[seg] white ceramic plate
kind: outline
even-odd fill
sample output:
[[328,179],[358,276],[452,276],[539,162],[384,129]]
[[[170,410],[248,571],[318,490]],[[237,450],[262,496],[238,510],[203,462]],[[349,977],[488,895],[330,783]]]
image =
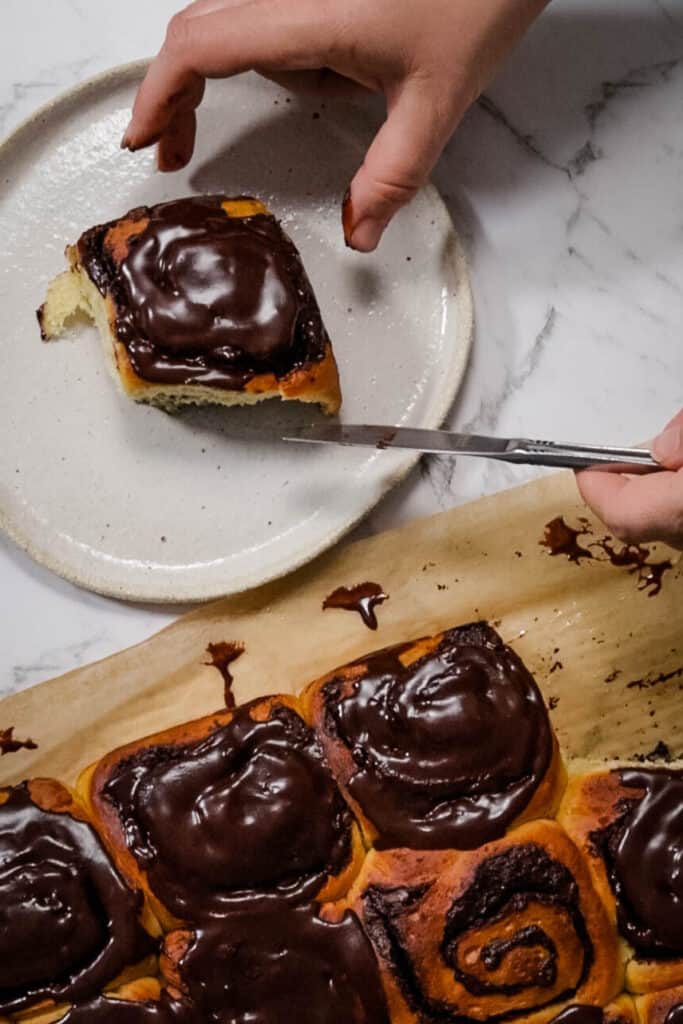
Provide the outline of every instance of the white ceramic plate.
[[251,409],[189,411],[176,418],[132,402],[119,393],[107,372],[93,327],[79,323],[61,343],[41,345],[35,315],[49,279],[63,268],[63,247],[89,226],[121,215],[131,208],[197,192],[252,193],[265,199],[298,245],[317,294],[341,370],[344,421],[439,426],[464,374],[472,330],[471,298],[464,258],[447,212],[433,187],[426,188],[390,229],[379,253],[365,258],[344,249],[339,226],[339,201],[372,133],[367,114],[352,102],[289,99],[284,91],[251,75],[210,86],[200,116],[198,150],[189,170],[168,177],[155,172],[152,153],[131,155],[118,149],[143,65],[137,64],[101,76],[56,100],[23,125],[0,149],[0,306],[3,324],[0,340],[0,526],[37,560],[68,579],[102,593],[132,600],[195,601],[240,591],[292,570],[329,546],[365,514],[414,463],[414,456],[392,452],[299,448],[253,436],[311,420],[312,410],[273,402]]

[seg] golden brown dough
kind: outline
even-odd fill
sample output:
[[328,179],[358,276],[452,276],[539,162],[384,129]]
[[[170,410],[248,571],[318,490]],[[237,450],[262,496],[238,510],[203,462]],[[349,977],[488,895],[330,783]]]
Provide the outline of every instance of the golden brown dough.
[[501,1016],[508,1020],[524,1019],[537,1024],[545,1024],[572,1002],[605,1006],[619,992],[624,978],[616,937],[578,851],[556,822],[536,820],[479,849],[468,852],[391,850],[371,851],[346,900],[323,911],[328,914],[351,908],[359,915],[378,955],[393,1024],[437,1024],[448,1016],[483,1021]]
[[184,404],[244,405],[272,397],[318,404],[329,414],[337,413],[342,399],[334,354],[309,281],[295,247],[263,203],[250,197],[197,196],[132,211],[118,220],[87,231],[65,251],[70,268],[53,281],[38,317],[44,341],[59,337],[70,318],[80,311],[98,325],[110,368],[130,398],[172,411]]
[[558,745],[540,691],[521,661],[488,624],[478,622],[378,652],[327,674],[304,690],[302,701],[323,742],[332,770],[361,824],[368,844],[426,849],[472,848],[504,834],[507,829],[528,820],[555,814],[566,780]]
[[683,982],[683,898],[677,886],[683,849],[683,832],[680,809],[683,804],[683,771],[625,766],[613,769],[602,769],[573,777],[568,786],[557,818],[577,844],[589,867],[596,887],[621,937],[627,959],[626,981],[629,991],[640,993],[668,987]]
[[146,893],[150,906],[166,929],[205,913],[222,914],[237,902],[277,897],[284,901],[335,898],[348,888],[364,856],[359,830],[334,781],[317,738],[301,716],[297,699],[284,696],[264,698],[234,710],[224,711],[128,744],[109,754],[84,774],[79,785],[102,837],[123,874]]

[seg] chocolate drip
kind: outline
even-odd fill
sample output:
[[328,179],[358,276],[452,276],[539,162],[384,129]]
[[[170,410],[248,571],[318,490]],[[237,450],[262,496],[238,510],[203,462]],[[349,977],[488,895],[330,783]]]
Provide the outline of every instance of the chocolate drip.
[[0,757],[7,754],[17,752],[22,749],[37,749],[38,745],[32,739],[20,740],[14,737],[14,725],[4,729],[0,729]]
[[603,1024],[604,1020],[604,1013],[602,1008],[584,1004],[573,1004],[554,1017],[550,1024]]
[[237,706],[232,690],[233,678],[229,666],[244,653],[244,646],[238,642],[224,642],[208,643],[207,652],[212,660],[208,663],[220,671],[224,683],[224,699],[226,708],[233,709]]
[[198,913],[221,913],[240,898],[277,895],[299,899],[315,895],[329,873],[334,875],[349,862],[352,819],[332,779],[316,737],[294,710],[282,705],[274,707],[267,721],[255,721],[250,714],[251,704],[239,708],[231,721],[200,741],[184,746],[154,746],[141,749],[115,767],[103,795],[116,809],[124,829],[126,842],[137,863],[147,871],[152,890],[177,916],[195,918]]
[[[165,384],[199,384],[241,390],[256,373],[273,373],[280,378],[299,366],[322,358],[328,341],[313,292],[297,250],[271,215],[259,214],[243,218],[227,217],[220,196],[195,196],[133,211],[126,217],[133,222],[127,254],[117,267],[107,249],[106,236],[111,224],[86,232],[79,243],[80,258],[98,289],[113,293],[117,311],[116,334],[127,351],[135,372],[147,381]],[[145,226],[135,234],[135,225]]]
[[194,1007],[187,1003],[171,999],[163,992],[159,1000],[132,1001],[101,996],[90,1001],[73,1006],[64,1017],[60,1019],[59,1024],[126,1024],[203,1024],[203,1020]]
[[222,920],[203,925],[195,931],[193,941],[180,963],[180,976],[187,993],[202,1013],[226,1024],[316,1024],[388,1024],[389,1020],[375,957],[355,915],[349,910],[339,922],[331,923],[319,918],[314,907],[304,906],[289,910],[280,906],[273,910],[229,915]]
[[394,647],[362,661],[367,668],[348,695],[342,695],[342,683],[333,679],[324,690],[326,731],[344,743],[356,766],[348,788],[379,833],[378,847],[405,846],[413,848],[472,848],[503,835],[508,825],[527,807],[552,760],[553,740],[546,708],[534,681],[520,660],[488,625],[480,623],[449,631],[437,650],[406,667],[399,660],[406,647]]
[[369,629],[374,630],[378,629],[378,621],[374,610],[376,606],[387,600],[388,596],[379,584],[371,582],[364,582],[349,588],[342,586],[333,591],[323,602],[323,610],[330,609],[340,609],[353,611],[359,614],[363,622]]
[[641,957],[659,959],[683,955],[683,876],[680,866],[683,855],[683,772],[665,769],[627,769],[618,772],[622,786],[634,794],[621,802],[619,818],[606,829],[593,833],[591,838],[605,858],[611,884],[617,900],[619,930]]
[[[521,1003],[501,1014],[488,1014],[486,1020],[510,1020],[571,998],[585,981],[594,959],[593,947],[581,912],[578,887],[568,869],[535,844],[526,844],[508,849],[482,862],[462,895],[448,909],[441,947],[442,960],[465,990],[477,997],[524,994],[528,990],[532,999],[538,998],[535,990],[557,988],[557,961],[561,954],[552,936],[546,933],[541,925],[523,926],[511,933],[508,922],[519,914],[522,921],[527,907],[537,905],[553,908],[567,919],[583,952],[582,963],[560,992],[550,992],[538,1002]],[[389,965],[408,1005],[424,1024],[444,1024],[455,1019],[462,1024],[475,1020],[445,1002],[431,998],[425,991],[413,956],[420,953],[407,947],[403,934],[409,934],[409,923],[403,926],[403,918],[419,913],[419,903],[425,895],[425,888],[397,889],[370,886],[363,895],[365,928],[377,951]],[[498,922],[505,938],[491,939],[477,951],[476,931],[481,928],[487,937]],[[509,980],[495,980],[494,972],[503,970],[510,955]],[[567,937],[567,924],[563,923],[559,934]],[[529,951],[527,956],[518,956],[523,948]]]
[[[28,783],[11,789],[7,799],[0,807],[0,1013],[17,1012],[45,998],[57,1001],[86,998],[99,991],[127,965],[137,962],[154,948],[151,940],[142,930],[137,921],[141,900],[120,878],[90,825],[67,814],[43,810],[33,802]],[[55,784],[55,792],[68,801],[68,794]]]

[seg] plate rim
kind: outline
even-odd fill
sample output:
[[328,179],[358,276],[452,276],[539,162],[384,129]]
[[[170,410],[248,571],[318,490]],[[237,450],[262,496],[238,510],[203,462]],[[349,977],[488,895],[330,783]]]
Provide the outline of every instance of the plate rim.
[[[20,517],[10,515],[5,506],[0,503],[0,530],[34,561],[68,582],[102,596],[128,602],[177,605],[196,604],[245,593],[295,572],[330,549],[358,525],[379,502],[407,476],[421,458],[418,452],[401,454],[393,471],[385,473],[378,494],[363,504],[354,517],[326,531],[315,544],[288,560],[286,565],[274,564],[271,570],[263,570],[247,582],[240,576],[232,577],[218,590],[213,583],[190,587],[185,579],[170,591],[139,581],[118,586],[110,584],[96,572],[74,566],[41,545],[20,526]],[[419,191],[441,210],[447,221],[448,262],[456,285],[457,305],[456,329],[457,343],[443,393],[422,425],[434,429],[441,426],[457,396],[465,375],[474,340],[474,303],[466,251],[444,200],[431,179]],[[0,161],[8,156],[57,108],[67,108],[88,94],[110,84],[114,86],[141,77],[149,67],[150,58],[143,58],[108,68],[58,93],[27,116],[0,142]]]

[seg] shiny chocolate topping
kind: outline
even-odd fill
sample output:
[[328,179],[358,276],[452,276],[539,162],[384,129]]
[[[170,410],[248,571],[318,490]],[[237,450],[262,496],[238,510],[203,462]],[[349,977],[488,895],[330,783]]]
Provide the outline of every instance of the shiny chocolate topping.
[[389,1020],[378,969],[372,949],[354,914],[348,910],[339,922],[331,923],[319,918],[314,907],[305,906],[289,909],[280,906],[267,910],[232,915],[196,929],[192,943],[180,962],[180,976],[189,996],[206,1018],[227,1024],[388,1024]]
[[[444,986],[439,984],[440,999],[429,988],[432,974],[423,970],[424,951],[412,938],[413,923],[418,914],[443,923],[439,963],[433,965],[436,973],[448,968],[464,991],[474,997],[479,1011],[476,1020],[510,1020],[571,999],[586,979],[594,960],[593,945],[581,912],[578,885],[567,868],[534,843],[516,845],[484,860],[450,906],[444,904],[453,888],[448,880],[439,890],[439,879],[410,888],[372,885],[363,892],[363,911],[365,930],[393,976],[411,1010],[423,1024],[442,1024],[450,1019],[469,1024],[466,1006],[448,1006],[443,997]],[[509,1009],[503,1014],[486,1014],[488,998],[498,1005],[501,996],[509,997]]]
[[617,898],[619,930],[641,957],[663,958],[683,955],[683,772],[665,769],[630,769],[617,772],[627,793],[619,808],[621,815],[608,829],[593,834],[592,838],[604,854],[612,887]]
[[333,680],[325,686],[325,731],[346,746],[356,767],[347,788],[380,833],[379,847],[404,846],[415,848],[473,848],[502,835],[510,823],[525,809],[552,762],[553,742],[547,711],[534,681],[518,657],[486,623],[477,623],[447,632],[438,649],[404,668],[399,657],[406,647],[390,648],[361,662],[368,667],[347,696],[342,695],[343,682]]
[[159,1000],[134,1001],[101,996],[87,1002],[72,1006],[65,1016],[59,1020],[59,1024],[123,1024],[203,1024],[204,1018],[200,1017],[196,1009],[187,1003],[170,999],[166,993],[162,993]]
[[664,1024],[683,1024],[683,1004],[679,1003],[679,1004],[672,1006],[667,1013]]
[[350,858],[352,817],[332,779],[316,737],[294,710],[282,705],[275,706],[266,722],[253,720],[249,704],[238,709],[231,721],[200,741],[184,746],[151,746],[138,751],[115,767],[103,795],[117,810],[128,847],[140,866],[147,871],[152,890],[175,915],[193,918],[199,913],[221,913],[239,899],[257,896],[303,898],[316,894],[329,874],[336,874]]
[[553,1019],[549,1024],[603,1024],[604,1018],[604,1013],[602,1008],[585,1004],[572,1004],[566,1008]]
[[[65,1000],[91,997],[113,979],[127,965],[136,963],[155,947],[138,923],[140,897],[129,889],[118,874],[90,825],[67,814],[41,810],[33,801],[27,783],[11,789],[6,801],[0,805],[0,1013],[17,1012],[42,999]],[[54,790],[68,802],[69,796],[60,786]]]
[[378,623],[375,611],[375,607],[387,600],[388,596],[379,584],[368,581],[349,587],[342,586],[336,589],[323,600],[323,610],[332,609],[340,609],[353,611],[359,614],[364,624],[371,630],[377,630]]
[[104,241],[110,224],[86,233],[79,243],[80,256],[91,278],[102,291],[112,290],[117,309],[116,335],[126,348],[135,372],[147,381],[165,384],[201,384],[232,389],[242,388],[255,374],[271,372],[279,378],[304,363],[323,358],[327,338],[316,301],[296,248],[270,214],[233,218],[224,213],[221,196],[195,196],[133,211],[128,218],[145,224],[142,231],[129,237],[127,254],[117,269]]

